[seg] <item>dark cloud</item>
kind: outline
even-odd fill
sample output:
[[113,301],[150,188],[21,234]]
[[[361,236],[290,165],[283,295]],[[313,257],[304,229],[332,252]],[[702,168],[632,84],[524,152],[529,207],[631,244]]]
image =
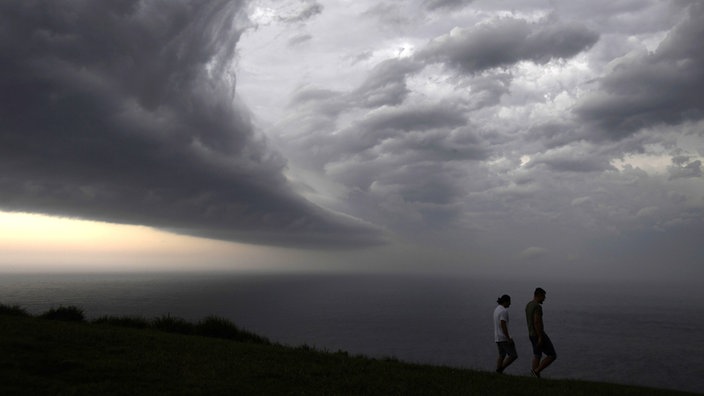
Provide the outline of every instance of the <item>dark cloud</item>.
[[[366,218],[383,218],[404,234],[421,226],[440,227],[453,223],[461,216],[462,200],[466,193],[460,182],[465,175],[464,162],[485,160],[489,155],[488,147],[472,127],[462,105],[450,102],[417,102],[409,98],[408,78],[422,71],[424,66],[411,58],[385,60],[375,66],[358,86],[347,92],[341,92],[308,87],[298,90],[292,101],[289,115],[284,126],[288,132],[286,142],[289,152],[297,163],[325,174],[326,179],[341,184],[348,192],[347,205]],[[486,82],[478,81],[476,86],[493,86]],[[343,126],[339,121],[349,119]]]
[[426,8],[430,10],[443,9],[453,9],[460,8],[473,2],[475,0],[424,0],[423,4]]
[[[339,97],[324,91],[308,91],[299,101],[297,125],[306,125],[299,135],[288,139],[288,143],[297,146],[291,150],[299,153],[298,163],[303,163],[325,174],[327,179],[341,184],[348,192],[347,204],[364,218],[382,218],[398,232],[411,236],[420,227],[442,228],[461,219],[463,197],[467,194],[461,182],[466,174],[465,162],[485,160],[489,155],[488,147],[470,125],[462,109],[451,103],[400,104],[396,106],[385,106],[371,110],[339,106],[333,103],[345,104],[351,101],[339,101]],[[335,124],[349,114],[354,114],[361,109],[365,112],[344,129]],[[321,113],[330,115],[320,119]],[[304,113],[300,104],[307,108]]]
[[533,140],[537,140],[545,148],[550,149],[560,147],[579,139],[579,132],[573,123],[559,120],[550,120],[544,123],[531,126],[530,133],[526,138],[526,144]]
[[[283,174],[285,160],[267,147],[266,141],[253,129],[248,112],[234,96],[235,78],[230,67],[242,31],[238,26],[242,3],[229,1],[114,1],[108,2],[20,1],[0,3],[0,198],[1,210],[37,212],[113,222],[148,225],[199,236],[257,243],[303,246],[356,246],[380,243],[381,234],[367,224],[317,207],[294,194]],[[313,15],[320,10],[312,6],[302,14]]]
[[291,101],[290,105],[294,107],[297,106],[301,106],[313,102],[326,102],[336,97],[340,96],[340,93],[331,90],[323,89],[319,89],[308,87],[300,87],[294,94]]
[[313,38],[310,34],[301,34],[295,36],[288,40],[288,45],[293,47],[294,46],[300,45],[309,41]]
[[[534,258],[533,263],[569,274],[573,265],[586,275],[593,268],[618,273],[600,264],[605,256],[593,257],[601,238],[619,238],[646,230],[667,233],[683,228],[702,230],[702,123],[697,116],[695,93],[701,85],[699,39],[695,3],[654,1],[538,2],[415,1],[405,5],[385,0],[357,3],[354,9],[331,1],[317,23],[305,28],[315,39],[290,51],[285,41],[301,33],[298,28],[260,30],[241,61],[254,92],[269,92],[274,102],[290,104],[276,108],[263,93],[253,107],[271,128],[268,133],[291,164],[288,174],[308,197],[342,212],[383,224],[394,233],[394,240],[441,249],[458,249],[465,257],[480,257],[487,262],[507,263],[526,274],[515,258]],[[672,124],[644,118],[641,103],[654,100],[662,90]],[[642,133],[627,132],[616,140],[609,128],[630,112],[646,121]],[[683,114],[673,110],[682,103]]]
[[691,160],[689,156],[678,155],[672,158],[673,165],[668,168],[670,180],[683,178],[702,177],[702,161],[698,160]]
[[365,113],[347,127],[340,129],[336,122],[349,113],[354,113],[360,109],[351,107],[349,103],[361,103],[356,94],[345,94],[323,90],[308,89],[298,93],[295,98],[295,115],[286,120],[289,128],[296,130],[296,136],[290,136],[287,143],[298,148],[292,152],[303,153],[305,162],[314,163],[316,167],[321,167],[325,164],[365,153],[369,155],[383,155],[388,150],[393,150],[396,154],[423,151],[429,155],[435,156],[444,151],[443,159],[462,158],[484,158],[486,154],[484,149],[473,132],[464,128],[468,120],[461,110],[449,103],[444,103],[382,107],[371,110],[363,109]]
[[409,24],[411,19],[406,14],[404,5],[397,2],[373,2],[374,5],[362,13],[361,16],[366,19],[378,19],[382,24],[382,28],[389,29],[402,29]]
[[552,172],[577,172],[581,173],[590,172],[600,172],[617,169],[610,163],[610,157],[598,154],[600,148],[584,143],[579,142],[548,150],[548,151],[538,154],[528,163],[527,167],[531,168],[536,166],[543,165],[547,166]]
[[510,73],[493,73],[486,75],[477,75],[472,77],[468,84],[471,93],[469,106],[471,110],[476,110],[487,107],[493,106],[499,104],[502,96],[509,94],[510,90],[511,77]]
[[507,67],[524,60],[544,64],[552,59],[569,58],[592,46],[599,38],[598,34],[577,23],[564,23],[551,18],[544,19],[537,23],[530,23],[521,19],[501,18],[466,29],[455,28],[450,34],[437,38],[418,54],[419,59],[441,62],[470,74],[498,67]]
[[394,224],[401,234],[411,235],[421,229],[442,229],[455,222],[461,217],[463,206],[461,198],[467,193],[457,181],[465,175],[462,169],[443,162],[422,161],[412,162],[405,161],[403,166],[388,167],[384,169],[384,174],[378,174],[370,188],[365,194],[365,199],[375,202],[381,202],[380,212]]
[[324,7],[316,1],[313,0],[306,3],[302,9],[298,11],[291,15],[281,16],[278,17],[281,22],[288,23],[300,23],[305,22],[314,17],[322,13],[324,9]]
[[583,157],[583,158],[558,157],[554,158],[546,158],[533,162],[533,164],[546,164],[552,171],[559,172],[602,172],[608,170],[615,170],[608,160],[596,158]]
[[575,112],[582,122],[590,128],[590,138],[595,139],[622,139],[642,129],[662,125],[674,125],[689,121],[704,119],[704,98],[701,94],[704,90],[704,54],[699,44],[704,38],[704,4],[696,2],[689,7],[688,18],[674,28],[654,52],[633,53],[624,57],[614,66],[612,71],[601,79],[599,90],[589,95],[576,107]]
[[391,59],[382,62],[373,68],[365,80],[352,94],[353,98],[360,106],[372,108],[387,105],[397,105],[402,103],[406,98],[409,92],[406,82],[407,76],[422,69],[423,65],[408,59]]
[[440,155],[444,160],[462,155],[475,155],[481,157],[483,153],[476,142],[468,142],[465,147],[454,146],[447,140],[452,139],[451,130],[464,126],[467,121],[460,112],[448,105],[436,104],[437,105],[409,106],[394,108],[381,108],[370,112],[357,122],[331,136],[319,138],[318,142],[325,142],[326,163],[338,162],[348,160],[346,167],[357,167],[358,162],[366,163],[359,168],[367,170],[364,183],[353,183],[358,187],[366,189],[377,176],[386,172],[386,166],[394,167],[394,164],[378,163],[379,168],[375,170],[366,168],[374,159],[391,157],[398,158],[412,156],[417,160],[424,160],[426,156],[436,158]]
[[398,131],[402,132],[415,131],[424,131],[439,128],[447,128],[458,127],[466,124],[467,120],[464,115],[451,105],[443,103],[415,106],[411,105],[398,108],[381,108],[369,113],[367,117],[361,121],[358,127],[379,138],[383,139],[385,132],[395,133]]

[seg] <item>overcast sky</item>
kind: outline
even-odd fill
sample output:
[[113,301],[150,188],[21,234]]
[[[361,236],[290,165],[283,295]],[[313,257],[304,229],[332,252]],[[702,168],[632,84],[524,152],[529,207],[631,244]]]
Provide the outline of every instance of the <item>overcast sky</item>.
[[151,227],[184,235],[287,249],[299,260],[329,261],[331,266],[456,270],[482,273],[688,279],[704,276],[704,94],[704,3],[681,1],[483,1],[443,0],[375,1],[263,0],[241,1],[18,1],[0,1],[0,211],[28,212]]

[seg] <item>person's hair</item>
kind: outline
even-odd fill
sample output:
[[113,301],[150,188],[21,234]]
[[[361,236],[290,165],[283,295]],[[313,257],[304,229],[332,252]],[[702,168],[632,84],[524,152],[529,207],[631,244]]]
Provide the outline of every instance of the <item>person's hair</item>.
[[505,295],[503,295],[497,299],[497,303],[500,304],[502,304],[506,302],[510,302],[511,299],[509,295],[503,294]]
[[543,295],[547,294],[545,293],[547,292],[543,289],[539,287],[537,288],[536,288],[534,292],[534,296]]

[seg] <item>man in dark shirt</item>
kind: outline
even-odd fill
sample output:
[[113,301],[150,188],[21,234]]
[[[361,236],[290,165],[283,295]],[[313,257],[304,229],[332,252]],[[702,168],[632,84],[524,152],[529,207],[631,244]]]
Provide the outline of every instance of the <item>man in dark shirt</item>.
[[[533,356],[531,364],[531,374],[540,378],[540,373],[552,363],[556,358],[556,353],[553,344],[544,330],[543,319],[542,304],[546,297],[546,291],[540,287],[535,290],[533,300],[528,303],[525,310],[529,336],[533,349]],[[541,360],[543,354],[547,356]]]

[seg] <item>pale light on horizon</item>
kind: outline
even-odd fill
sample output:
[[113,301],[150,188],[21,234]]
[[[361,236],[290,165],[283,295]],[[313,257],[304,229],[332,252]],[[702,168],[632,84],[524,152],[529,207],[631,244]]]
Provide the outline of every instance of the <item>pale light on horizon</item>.
[[65,269],[70,270],[150,270],[167,269],[196,270],[206,268],[241,268],[247,265],[237,265],[237,261],[251,261],[255,247],[170,233],[145,226],[117,224],[28,213],[0,212],[0,271],[36,271]]

